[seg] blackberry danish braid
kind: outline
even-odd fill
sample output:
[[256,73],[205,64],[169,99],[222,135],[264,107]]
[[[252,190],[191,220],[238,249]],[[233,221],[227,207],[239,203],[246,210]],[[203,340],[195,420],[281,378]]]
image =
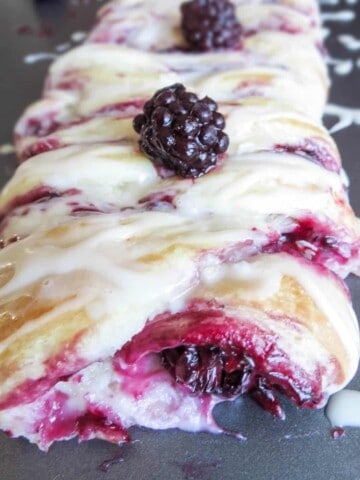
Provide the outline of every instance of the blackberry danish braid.
[[0,427],[12,436],[24,436],[46,451],[55,440],[101,438],[118,443],[128,439],[127,428],[138,425],[159,429],[176,427],[192,431],[222,431],[211,415],[215,403],[247,393],[274,415],[285,416],[276,395],[281,391],[302,408],[323,407],[329,395],[345,386],[356,372],[359,358],[358,325],[343,278],[351,272],[359,273],[360,227],[347,199],[347,186],[337,147],[321,122],[329,84],[321,44],[317,1],[253,1],[199,0],[180,2],[118,0],[105,5],[85,44],[60,57],[51,65],[42,99],[27,109],[15,128],[16,150],[21,164],[1,193],[0,309]]

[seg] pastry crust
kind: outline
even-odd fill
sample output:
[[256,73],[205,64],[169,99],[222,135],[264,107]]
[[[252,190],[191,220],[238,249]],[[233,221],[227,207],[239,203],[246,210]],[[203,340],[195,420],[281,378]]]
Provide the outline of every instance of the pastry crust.
[[[292,362],[312,371],[317,369],[320,362],[329,369],[329,378],[322,386],[324,391],[338,387],[355,373],[358,357],[357,323],[344,287],[334,276],[302,259],[283,254],[256,256],[246,262],[231,264],[231,256],[223,263],[219,260],[231,243],[231,238],[241,239],[241,230],[220,231],[210,224],[194,230],[193,224],[171,214],[150,212],[123,218],[109,215],[104,218],[84,218],[41,234],[36,234],[3,250],[0,257],[7,280],[0,290],[5,319],[1,334],[1,401],[11,406],[11,393],[30,379],[35,382],[50,375],[50,383],[91,363],[112,356],[153,318],[168,311],[183,311],[191,299],[213,300],[228,309],[241,323],[244,319],[242,312],[247,310],[246,321],[257,325],[288,344],[286,351]],[[307,348],[305,356],[299,355],[298,341],[302,345],[317,343],[317,348]],[[66,361],[56,361],[70,348]],[[139,299],[137,291],[144,292]],[[154,241],[157,247],[154,254]]]
[[[136,3],[121,1],[106,5],[100,16],[101,20],[84,45],[62,56],[51,66],[43,98],[28,108],[16,126],[16,146],[19,157],[25,161],[0,196],[0,207],[3,217],[0,227],[3,244],[67,221],[78,215],[115,212],[121,209],[175,209],[190,218],[211,214],[241,217],[245,225],[250,225],[249,241],[254,242],[253,229],[259,227],[268,240],[266,251],[283,249],[282,239],[297,237],[291,248],[345,277],[349,272],[357,273],[359,268],[360,236],[359,223],[349,205],[341,171],[341,160],[335,144],[320,122],[329,84],[324,60],[315,38],[319,31],[317,2],[305,4],[282,2],[270,5],[262,2],[239,2],[239,9],[245,10],[244,26],[258,18],[260,23],[256,28],[252,25],[244,36],[241,49],[197,54],[177,50],[169,52],[152,48],[152,38],[158,46],[162,45],[162,24],[178,24],[176,9],[162,2]],[[201,96],[210,95],[218,102],[220,111],[225,115],[230,142],[229,150],[216,171],[195,183],[161,178],[151,163],[138,152],[138,140],[131,124],[134,116],[156,89],[179,81]],[[133,44],[127,21],[139,32],[143,21],[154,26],[154,31],[144,44]],[[311,28],[283,28],[291,17],[295,23],[311,19]],[[113,28],[123,32],[119,37],[111,35],[103,39],[98,31]],[[176,32],[170,31],[168,39],[176,45]],[[222,201],[212,201],[222,191]],[[162,15],[152,17],[157,8]],[[265,251],[263,242],[257,251]]]
[[[250,393],[273,414],[283,415],[275,394],[280,390],[301,407],[322,407],[330,395],[348,383],[357,369],[360,348],[358,325],[347,290],[340,278],[360,269],[360,224],[349,204],[338,148],[321,123],[329,82],[321,48],[318,8],[316,0],[235,1],[244,32],[239,49],[199,54],[188,52],[179,33],[179,15],[174,6],[182,2],[117,0],[104,6],[85,44],[60,57],[51,65],[42,99],[30,106],[16,125],[16,148],[21,164],[0,195],[0,413],[0,427],[13,436],[23,435],[46,450],[53,441],[78,437],[82,440],[98,437],[116,442],[127,441],[126,429],[132,425],[218,432],[211,414],[214,405],[230,395],[223,380],[237,378],[232,394]],[[141,153],[131,121],[157,89],[179,82],[200,96],[213,96],[225,118],[231,146],[212,171],[195,180],[166,175]],[[197,369],[195,359],[202,357],[206,363]]]

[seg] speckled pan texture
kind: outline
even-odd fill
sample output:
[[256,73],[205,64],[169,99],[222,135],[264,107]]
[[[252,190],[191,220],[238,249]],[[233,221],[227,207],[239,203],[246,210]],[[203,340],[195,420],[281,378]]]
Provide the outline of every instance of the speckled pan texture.
[[[210,480],[214,479],[319,480],[360,480],[360,429],[347,429],[344,437],[337,440],[331,439],[330,426],[323,411],[301,411],[284,400],[287,420],[274,419],[249,399],[245,398],[231,403],[221,404],[216,407],[216,420],[228,430],[241,433],[247,440],[238,440],[230,435],[190,434],[178,431],[153,431],[142,429],[131,429],[132,443],[120,447],[99,441],[91,441],[78,445],[76,440],[54,444],[47,454],[40,452],[36,447],[21,439],[12,440],[0,433],[0,480],[62,480],[133,479]],[[14,156],[9,152],[14,124],[26,106],[39,97],[50,60],[57,54],[81,43],[85,32],[93,25],[95,12],[103,2],[92,0],[1,0],[0,58],[2,63],[0,79],[1,116],[0,131],[0,176],[2,185],[9,179],[16,165]],[[355,0],[323,0],[322,5],[326,45],[330,53],[330,67],[332,86],[325,124],[331,128],[342,155],[343,163],[351,181],[350,200],[356,213],[360,215],[360,168],[358,159],[360,123],[360,3]],[[351,276],[347,281],[352,292],[355,311],[360,317],[360,280]],[[360,389],[360,373],[350,383],[351,388]]]

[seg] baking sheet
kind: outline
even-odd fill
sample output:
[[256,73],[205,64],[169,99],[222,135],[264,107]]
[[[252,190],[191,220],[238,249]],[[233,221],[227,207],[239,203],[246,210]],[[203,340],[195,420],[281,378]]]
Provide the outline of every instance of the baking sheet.
[[[286,421],[273,419],[247,398],[217,406],[216,413],[217,420],[230,430],[240,432],[248,438],[244,442],[227,435],[190,434],[173,430],[164,432],[141,429],[131,429],[133,443],[120,447],[98,441],[87,442],[80,445],[75,441],[59,443],[53,446],[47,455],[23,439],[9,439],[0,433],[0,480],[116,480],[158,480],[162,479],[209,480],[217,479],[296,480],[360,480],[360,429],[346,429],[345,438],[333,440],[330,435],[330,427],[322,411],[300,411],[285,401]],[[59,50],[74,46],[81,41],[82,35],[93,23],[94,13],[102,2],[87,0],[38,0],[1,0],[0,57],[1,61],[0,80],[0,152],[4,145],[11,143],[13,125],[25,106],[39,97],[50,58]],[[332,30],[326,44],[333,58],[331,68],[333,83],[330,102],[353,110],[342,110],[348,120],[360,121],[360,44],[352,43],[353,49],[344,48],[344,35],[360,36],[360,5],[355,1],[323,0],[327,20],[324,26]],[[350,197],[354,208],[360,215],[360,127],[354,124],[334,134],[342,153],[344,165],[351,179]],[[2,184],[9,178],[15,168],[15,160],[11,153],[0,157],[0,176]],[[351,277],[348,282],[352,292],[356,311],[360,317],[360,280]],[[360,390],[360,373],[350,385]],[[325,120],[330,127],[340,119],[333,116]],[[114,464],[110,466],[102,462],[115,457]],[[105,473],[98,467],[102,464],[110,469]]]

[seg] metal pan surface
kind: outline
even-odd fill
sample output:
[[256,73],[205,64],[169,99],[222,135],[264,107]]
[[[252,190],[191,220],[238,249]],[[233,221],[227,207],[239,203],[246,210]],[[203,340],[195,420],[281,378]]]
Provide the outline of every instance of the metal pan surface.
[[[46,455],[23,439],[9,439],[0,433],[0,480],[123,480],[182,480],[236,480],[240,479],[273,480],[360,480],[360,429],[347,429],[344,438],[333,440],[330,434],[330,426],[323,411],[301,411],[285,402],[286,421],[273,419],[247,398],[217,406],[216,417],[221,424],[231,430],[240,432],[248,438],[244,442],[227,435],[192,434],[176,431],[153,431],[142,429],[131,429],[133,443],[120,447],[95,440],[78,445],[76,441],[57,443]],[[15,157],[6,153],[6,145],[11,143],[13,125],[25,107],[32,101],[39,97],[49,61],[57,51],[76,45],[83,36],[78,33],[88,30],[94,21],[94,13],[102,2],[93,0],[1,0],[0,57],[1,61],[0,88],[1,119],[0,124],[0,182],[2,186],[15,169]],[[351,35],[360,41],[360,2],[323,0],[324,27],[331,30],[325,42],[332,58],[330,68],[333,81],[330,104],[343,106],[342,116],[327,116],[325,120],[329,127],[345,119],[349,125],[337,131],[335,138],[342,154],[344,166],[351,180],[350,197],[355,210],[360,216],[360,42],[353,41],[350,48],[345,36]],[[356,312],[360,317],[360,279],[350,278],[348,282],[352,293]],[[360,371],[351,384],[351,388],[360,389]],[[109,459],[114,459],[107,464],[102,462]],[[338,112],[331,106],[328,111]]]

